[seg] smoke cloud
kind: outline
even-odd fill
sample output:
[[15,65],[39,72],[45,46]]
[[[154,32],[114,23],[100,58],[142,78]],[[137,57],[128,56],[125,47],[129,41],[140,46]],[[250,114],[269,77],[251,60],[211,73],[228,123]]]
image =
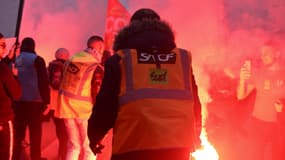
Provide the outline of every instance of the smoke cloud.
[[[192,52],[194,69],[197,74],[197,78],[199,83],[207,88],[208,84],[208,79],[204,68],[210,68],[213,70],[219,70],[225,68],[230,68],[237,76],[238,69],[245,59],[249,58],[253,59],[257,59],[258,51],[258,47],[265,41],[273,37],[283,41],[284,39],[285,23],[283,15],[285,15],[285,1],[277,0],[204,0],[199,1],[193,0],[159,0],[155,1],[149,0],[121,0],[121,3],[129,10],[130,14],[134,13],[138,8],[151,8],[157,11],[161,15],[162,19],[168,22],[172,27],[175,33],[177,45],[182,48],[185,48]],[[88,37],[94,34],[104,36],[106,15],[107,11],[107,1],[95,0],[86,0],[82,1],[78,0],[46,1],[26,0],[24,10],[20,35],[20,40],[25,37],[33,37],[36,41],[36,51],[45,58],[47,62],[51,61],[57,48],[64,47],[68,49],[72,54],[85,48]]]
[[[193,67],[199,88],[205,91],[210,87],[207,69],[214,71],[227,69],[234,77],[238,77],[239,68],[243,63],[245,59],[250,59],[255,60],[259,58],[258,53],[258,48],[262,43],[274,37],[284,43],[285,27],[284,15],[285,15],[285,0],[182,0],[124,0],[120,0],[131,14],[140,8],[151,8],[157,11],[163,20],[167,21],[174,30],[177,46],[187,49],[192,52],[193,60]],[[72,54],[85,48],[88,37],[95,34],[104,37],[106,15],[107,11],[107,0],[56,0],[50,1],[26,0],[24,10],[20,35],[20,40],[25,37],[33,37],[36,42],[36,51],[48,62],[54,58],[54,52],[61,47],[67,48]]]
[[63,47],[68,49],[72,54],[81,50],[86,47],[86,42],[89,37],[94,34],[103,35],[104,32],[107,2],[102,1],[86,0],[83,1],[77,0],[49,1],[26,0],[23,15],[21,31],[20,35],[20,39],[26,37],[33,37],[36,42],[36,50],[38,54],[44,57],[48,63],[50,61],[54,58],[54,53],[57,48]]

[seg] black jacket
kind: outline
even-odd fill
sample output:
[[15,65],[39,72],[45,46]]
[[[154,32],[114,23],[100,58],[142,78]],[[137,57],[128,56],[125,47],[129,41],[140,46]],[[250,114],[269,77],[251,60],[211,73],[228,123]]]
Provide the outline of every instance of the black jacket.
[[[100,92],[97,96],[97,101],[93,108],[93,111],[88,123],[88,135],[90,140],[90,144],[91,148],[101,140],[104,136],[114,125],[116,118],[119,104],[118,103],[120,88],[121,77],[120,62],[121,58],[115,54],[106,61],[105,66],[105,73],[103,81]],[[170,27],[165,22],[157,21],[145,21],[143,22],[134,22],[129,25],[122,30],[117,36],[115,40],[114,47],[115,52],[122,49],[136,49],[142,51],[151,52],[156,51],[159,53],[168,53],[176,47],[174,39],[174,35]],[[196,95],[198,107],[199,108],[197,113],[200,113],[201,109],[200,103],[197,95]],[[194,87],[197,92],[197,87],[195,83]],[[134,155],[141,155],[140,153]],[[198,114],[201,118],[202,115]],[[147,152],[143,152],[142,155],[145,153]],[[113,157],[113,159],[117,156]]]

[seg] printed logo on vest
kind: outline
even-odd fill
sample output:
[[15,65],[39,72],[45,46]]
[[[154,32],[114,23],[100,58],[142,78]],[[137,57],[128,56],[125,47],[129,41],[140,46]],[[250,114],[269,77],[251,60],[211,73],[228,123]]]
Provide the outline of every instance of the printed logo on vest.
[[175,53],[161,54],[156,54],[156,55],[143,52],[139,52],[138,55],[138,63],[143,64],[154,64],[158,63],[163,64],[175,64],[176,60],[176,55]]
[[149,79],[151,84],[167,84],[168,82],[168,71],[165,69],[151,68],[149,71]]
[[75,65],[76,64],[70,63],[68,67],[68,71],[75,74],[79,72],[79,68]]

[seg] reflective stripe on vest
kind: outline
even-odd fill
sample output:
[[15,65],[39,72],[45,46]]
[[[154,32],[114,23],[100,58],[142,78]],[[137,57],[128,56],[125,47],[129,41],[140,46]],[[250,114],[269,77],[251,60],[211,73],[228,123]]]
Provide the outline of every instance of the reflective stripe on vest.
[[[79,70],[79,72],[83,72],[83,74],[78,81],[78,82],[75,87],[75,90],[74,88],[70,88],[70,84],[65,84],[67,83],[71,83],[67,80],[63,80],[61,90],[60,88],[59,93],[67,97],[71,97],[69,98],[85,101],[91,101],[91,95],[83,96],[82,93],[85,84],[90,82],[91,84],[91,79],[88,80],[89,77],[90,79],[90,75],[92,75],[96,68],[99,64],[97,64],[95,59],[93,57],[91,57],[95,60],[93,62],[88,59],[89,61],[89,66],[84,70],[83,71],[81,67]],[[65,76],[75,76],[73,75],[67,75],[68,74],[73,74],[68,72],[70,71],[64,71]],[[69,62],[68,65],[74,64],[78,63],[71,61],[73,62]],[[83,60],[85,60],[81,57],[80,56],[81,60]],[[83,62],[77,62],[79,63],[84,63],[84,61]],[[74,57],[75,60],[78,57]],[[92,58],[90,57],[86,57],[88,58]],[[86,54],[88,54],[87,52]]]
[[131,54],[137,53],[131,53],[131,49],[127,49],[122,51],[122,52],[118,54],[122,57],[124,62],[126,75],[126,94],[120,96],[120,105],[123,105],[129,102],[134,101],[138,99],[148,98],[152,98],[173,99],[188,99],[186,100],[192,99],[192,94],[190,88],[190,83],[189,76],[190,66],[188,54],[186,50],[179,49],[176,51],[179,51],[181,56],[181,60],[183,72],[184,82],[184,88],[183,90],[179,89],[166,89],[152,88],[148,88],[134,89],[133,78],[133,68],[132,63],[133,65]]
[[[195,119],[193,103],[193,98],[191,56],[187,51],[177,48],[169,53],[155,55],[137,51],[133,49],[127,50],[121,50],[116,53],[123,59],[120,61],[121,73],[121,82],[119,98],[120,104],[113,132],[113,146],[112,150],[113,154],[120,154],[128,152],[145,150],[175,148],[190,148],[193,146],[195,125]],[[156,65],[158,61],[160,65]]]

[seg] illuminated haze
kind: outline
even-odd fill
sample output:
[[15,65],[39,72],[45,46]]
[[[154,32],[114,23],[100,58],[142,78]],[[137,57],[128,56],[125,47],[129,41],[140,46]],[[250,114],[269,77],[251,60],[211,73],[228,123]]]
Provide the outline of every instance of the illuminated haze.
[[[207,78],[198,77],[203,75],[203,67],[206,65],[216,70],[226,67],[232,68],[235,73],[245,58],[251,57],[257,53],[257,46],[273,36],[282,39],[284,35],[285,23],[283,15],[285,15],[284,1],[278,0],[202,0],[198,1],[194,0],[143,0],[123,0],[122,2],[127,8],[131,14],[136,10],[143,7],[151,8],[155,10],[161,15],[162,19],[168,22],[172,27],[175,33],[177,46],[191,50],[193,57],[193,62],[199,81],[203,85],[207,86]],[[106,16],[107,0],[71,0],[49,1],[26,0],[24,9],[20,39],[27,36],[33,37],[36,41],[36,51],[45,58],[47,63],[53,58],[55,50],[60,47],[64,47],[68,49],[73,53],[80,51],[86,47],[86,41],[89,36],[95,34],[104,36],[105,20]]]

